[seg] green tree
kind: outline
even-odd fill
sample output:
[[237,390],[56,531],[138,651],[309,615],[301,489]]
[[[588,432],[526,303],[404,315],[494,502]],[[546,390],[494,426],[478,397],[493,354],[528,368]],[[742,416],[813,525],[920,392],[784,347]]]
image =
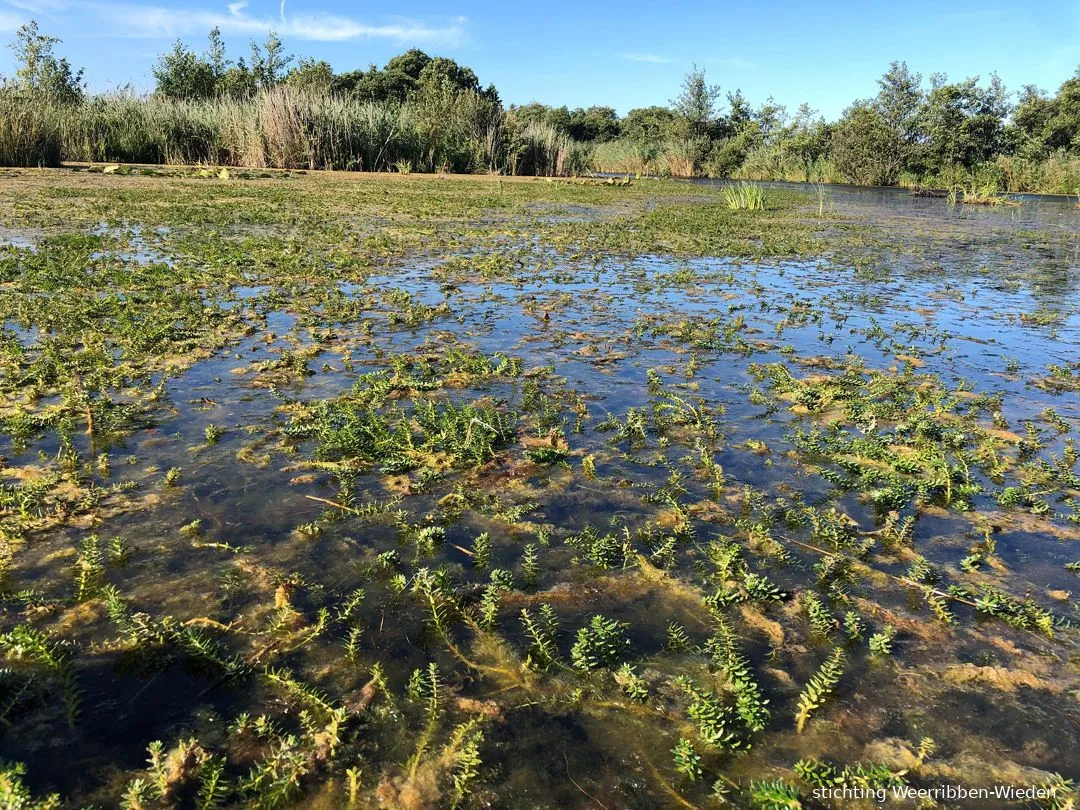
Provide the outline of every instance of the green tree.
[[415,80],[400,72],[393,73],[379,69],[374,65],[370,65],[368,69],[352,71],[339,75],[337,82],[342,91],[367,101],[403,101],[416,84]]
[[14,52],[17,65],[14,84],[18,89],[43,96],[55,102],[66,104],[78,103],[84,96],[83,70],[74,71],[66,58],[57,58],[54,52],[54,46],[62,43],[60,39],[40,33],[37,23],[32,19],[15,31],[15,42],[10,46]]
[[667,107],[655,106],[631,109],[621,123],[622,134],[640,143],[658,143],[674,136],[676,125],[676,117],[674,112]]
[[790,125],[786,127],[780,139],[785,150],[795,158],[804,172],[806,182],[810,182],[813,178],[821,160],[828,152],[830,131],[824,119],[817,111],[810,108],[808,104],[803,103],[798,109]]
[[235,64],[230,65],[216,81],[216,92],[221,95],[233,98],[244,98],[254,93],[257,88],[255,77],[247,65],[243,57],[240,57]]
[[954,166],[970,168],[990,159],[1003,149],[1005,120],[1010,110],[1005,89],[997,76],[993,76],[988,86],[984,88],[979,86],[977,77],[950,84],[943,74],[935,74],[931,79],[931,89],[919,114],[919,125],[922,143],[920,161],[924,170],[938,172]]
[[757,129],[762,143],[771,144],[782,135],[788,120],[787,108],[775,102],[774,98],[770,97],[753,112],[752,120]]
[[443,57],[436,57],[431,59],[420,72],[418,78],[419,84],[445,84],[455,89],[476,92],[480,91],[479,83],[475,73],[470,68],[458,65],[454,60]]
[[612,107],[591,106],[587,108],[578,108],[570,112],[567,130],[571,137],[578,141],[591,142],[601,142],[613,140],[620,135],[620,124],[618,116]]
[[512,105],[510,111],[517,120],[529,123],[540,123],[550,125],[558,128],[564,132],[569,132],[570,126],[570,112],[566,106],[558,107],[553,107],[537,102],[532,102],[526,105]]
[[679,95],[670,102],[675,113],[686,123],[688,136],[695,138],[706,138],[713,136],[717,115],[717,103],[721,95],[721,88],[717,85],[707,83],[705,71],[694,64],[684,78]]
[[283,43],[275,31],[271,30],[267,35],[261,48],[253,39],[250,43],[251,54],[250,70],[256,85],[260,89],[274,86],[283,80],[289,64],[294,60],[294,56],[285,53]]
[[847,108],[833,130],[830,146],[831,154],[837,169],[848,182],[865,185],[887,185],[895,182],[902,168],[903,156],[897,153],[895,131],[876,106],[866,101],[859,101]]
[[430,56],[420,49],[413,48],[390,59],[384,67],[385,72],[399,73],[418,81],[423,70],[433,60]]
[[477,93],[489,101],[498,102],[498,95],[493,85],[481,90],[477,77],[471,69],[444,57],[432,57],[418,49],[411,49],[390,59],[381,70],[371,64],[368,69],[348,72],[338,76],[336,84],[343,91],[371,101],[404,101],[422,89],[444,88],[452,92],[464,91]]
[[179,99],[194,99],[212,97],[216,90],[217,79],[212,63],[196,53],[177,39],[171,50],[159,56],[153,69],[156,85],[155,91],[162,96]]
[[833,131],[832,152],[837,168],[849,181],[862,184],[887,185],[895,183],[901,172],[914,165],[921,137],[920,124],[924,94],[921,88],[921,74],[912,74],[905,63],[893,61],[887,72],[878,80],[879,92],[874,99],[857,101],[847,109]]
[[905,62],[893,61],[886,73],[877,81],[880,89],[873,105],[888,131],[888,136],[880,145],[888,152],[883,157],[885,164],[895,166],[896,175],[903,170],[913,156],[920,138],[920,115],[924,97],[921,87],[922,75],[910,71]]
[[1032,86],[1025,87],[1013,114],[1008,136],[1013,145],[1033,157],[1044,157],[1056,149],[1080,153],[1080,67],[1073,76],[1064,82],[1054,97],[1048,97]]
[[286,74],[285,83],[292,88],[316,92],[330,92],[335,89],[336,78],[330,65],[324,61],[304,58]]
[[752,121],[754,113],[749,103],[745,98],[740,90],[736,90],[727,94],[727,98],[729,110],[721,123],[721,136],[731,136],[741,131],[747,123]]
[[215,79],[219,79],[226,73],[230,63],[226,56],[226,49],[219,27],[214,27],[208,34],[209,45],[206,55],[206,60],[210,65],[214,75]]

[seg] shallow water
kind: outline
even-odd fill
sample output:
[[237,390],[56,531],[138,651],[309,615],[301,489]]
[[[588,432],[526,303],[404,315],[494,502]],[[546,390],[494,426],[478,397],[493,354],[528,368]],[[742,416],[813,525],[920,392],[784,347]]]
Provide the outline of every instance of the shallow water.
[[[717,538],[735,538],[748,564],[792,596],[814,586],[819,553],[788,543],[785,555],[763,553],[746,539],[750,524],[794,504],[843,510],[868,537],[881,528],[885,512],[819,474],[830,463],[799,453],[791,433],[828,422],[775,396],[751,364],[785,364],[797,378],[840,372],[846,364],[935,383],[949,393],[1000,395],[999,428],[1024,437],[1028,421],[1042,438],[1030,458],[1061,457],[1080,423],[1080,396],[1036,387],[1050,367],[1079,359],[1080,211],[1042,199],[1009,209],[972,209],[888,191],[829,188],[823,227],[872,226],[888,238],[864,249],[795,260],[675,259],[659,255],[585,260],[537,244],[527,265],[487,278],[471,269],[489,248],[433,258],[418,256],[352,279],[210,284],[199,291],[206,305],[246,319],[253,329],[168,379],[147,426],[112,440],[48,432],[27,442],[0,434],[8,471],[43,463],[70,444],[87,460],[108,457],[110,474],[90,473],[103,488],[120,479],[139,482],[138,507],[55,526],[18,550],[8,575],[7,628],[47,601],[58,636],[75,637],[82,713],[70,735],[49,693],[17,712],[0,745],[4,758],[27,762],[33,787],[106,804],[143,765],[149,741],[197,737],[205,749],[226,752],[236,784],[257,759],[224,730],[240,713],[267,714],[291,730],[305,701],[252,674],[232,679],[165,655],[139,666],[98,602],[71,602],[74,549],[88,534],[123,537],[130,551],[103,574],[133,608],[156,618],[213,619],[208,633],[237,656],[273,648],[259,664],[286,668],[336,705],[354,703],[375,661],[384,669],[398,708],[353,722],[338,759],[312,768],[301,780],[307,800],[339,807],[344,768],[363,767],[367,800],[393,806],[444,806],[401,771],[429,727],[403,695],[412,670],[437,662],[445,689],[437,748],[470,711],[462,700],[487,701],[480,771],[469,802],[508,807],[645,807],[707,804],[712,781],[797,780],[790,769],[800,757],[906,766],[915,785],[960,780],[1080,778],[1080,720],[1073,601],[1077,575],[1063,566],[1080,558],[1074,493],[1052,492],[1045,515],[1004,509],[995,497],[1016,481],[1020,459],[998,481],[975,467],[968,505],[906,504],[899,513],[918,516],[910,549],[872,549],[861,560],[871,570],[829,607],[863,614],[870,635],[893,623],[898,631],[892,656],[871,656],[865,640],[847,646],[849,664],[836,694],[798,736],[791,727],[796,698],[834,644],[811,635],[797,599],[742,603],[726,610],[730,627],[770,703],[772,717],[747,753],[730,754],[698,742],[707,775],[693,783],[675,772],[669,750],[695,732],[673,678],[683,673],[725,695],[724,677],[703,651],[665,649],[669,622],[679,622],[697,645],[718,631],[700,597],[725,584],[711,567]],[[382,474],[377,463],[346,477],[318,456],[316,440],[289,438],[298,405],[350,397],[360,375],[392,367],[392,357],[428,358],[436,369],[452,347],[471,355],[521,357],[525,376],[485,377],[400,391],[389,405],[409,410],[418,399],[489,400],[501,411],[520,412],[516,438],[482,466]],[[917,589],[899,582],[917,553],[965,588],[989,584],[1019,599],[1029,597],[1058,618],[1052,639],[957,605],[955,626],[935,622]],[[486,530],[495,542],[490,566],[514,572],[516,589],[504,596],[493,634],[512,650],[493,653],[469,618],[440,635],[411,589],[418,568],[445,569],[463,616],[476,607],[489,573],[474,567],[475,537]],[[626,623],[633,663],[651,693],[641,704],[625,697],[608,674],[582,675],[567,666],[576,631],[597,613]],[[529,643],[516,614],[544,602],[559,613],[561,663],[517,681]],[[603,571],[567,541],[589,528],[637,537],[634,554]],[[172,263],[167,230],[133,230],[120,262]],[[655,553],[652,534],[678,536],[666,575],[639,571],[634,555]],[[530,460],[521,451],[553,428],[566,437],[566,452],[554,465]],[[400,499],[398,518],[361,517],[329,504]],[[700,402],[717,434],[656,419]],[[366,596],[346,619],[304,635],[359,586]],[[639,441],[599,428],[636,410],[647,418]],[[996,547],[973,572],[959,566],[991,522]],[[397,549],[406,590],[373,569],[375,554]],[[414,551],[417,527],[443,525],[446,539],[428,556]],[[31,355],[43,334],[13,318],[5,326]],[[523,581],[522,548],[529,542],[540,552],[535,582]],[[936,740],[937,753],[915,767],[908,761],[923,736]],[[807,526],[775,522],[774,538],[807,538]],[[994,682],[995,666],[1024,673],[1020,687]],[[700,458],[722,468],[723,490],[716,492]],[[309,349],[302,375],[283,362]],[[162,473],[179,467],[179,487],[162,487]],[[347,659],[343,645],[354,628],[361,642]],[[1049,406],[1066,429],[1053,431],[1043,413]],[[203,440],[208,425],[225,429],[215,444]],[[992,408],[969,418],[990,430]],[[689,527],[674,531],[681,509]]]

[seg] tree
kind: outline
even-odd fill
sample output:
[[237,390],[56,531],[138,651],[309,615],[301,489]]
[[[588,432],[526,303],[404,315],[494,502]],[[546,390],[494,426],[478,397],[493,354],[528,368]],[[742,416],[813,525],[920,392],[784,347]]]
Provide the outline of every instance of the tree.
[[384,70],[392,73],[397,72],[418,81],[423,70],[433,59],[421,49],[413,48],[390,59],[385,66]]
[[794,156],[802,168],[807,182],[811,181],[819,162],[827,153],[829,146],[829,129],[824,120],[817,111],[810,108],[808,104],[803,103],[798,109],[790,125],[786,127],[780,138],[785,150]]
[[1042,91],[1033,85],[1026,85],[1022,90],[1011,117],[1011,123],[1006,131],[1006,137],[1013,148],[1026,152],[1041,153],[1045,151],[1045,128],[1054,112],[1054,102]]
[[1025,88],[1015,109],[1009,134],[1012,142],[1023,147],[1034,157],[1044,157],[1052,151],[1061,150],[1080,152],[1080,67],[1073,76],[1064,82],[1054,97],[1049,98],[1032,86]]
[[226,72],[230,63],[226,57],[226,51],[219,27],[214,27],[209,33],[208,37],[209,41],[209,47],[206,53],[206,58],[212,69],[215,79],[220,79]]
[[740,90],[736,90],[727,94],[729,111],[719,122],[717,136],[722,137],[732,137],[741,131],[747,123],[751,122],[753,118],[753,111],[749,103],[745,98]]
[[925,170],[939,172],[954,166],[970,168],[989,160],[1004,147],[1004,127],[1009,108],[1005,88],[995,74],[987,87],[981,88],[976,77],[949,84],[945,75],[935,74],[931,79],[931,89],[919,114],[919,127],[922,141],[920,161]]
[[631,109],[621,123],[621,128],[623,135],[630,138],[639,143],[657,143],[668,139],[673,136],[676,123],[676,116],[669,108],[658,106]]
[[686,122],[689,130],[688,134],[692,137],[708,137],[712,135],[717,115],[717,102],[721,95],[721,88],[717,85],[711,85],[707,83],[704,69],[699,69],[695,63],[684,78],[680,94],[670,102],[674,112]]
[[229,66],[225,72],[218,79],[216,83],[216,92],[220,95],[232,98],[244,98],[254,93],[257,89],[255,77],[241,56],[234,65]]
[[838,171],[850,182],[863,185],[888,185],[895,182],[903,166],[903,156],[896,151],[896,132],[878,107],[868,101],[859,101],[850,106],[836,125],[831,138],[831,155]]
[[184,45],[182,41],[177,40],[170,51],[159,56],[153,69],[156,85],[156,92],[166,97],[180,99],[195,99],[212,97],[216,91],[217,78],[212,64]]
[[609,141],[618,137],[620,133],[620,125],[618,116],[612,107],[591,106],[587,108],[578,108],[570,112],[567,130],[571,137],[578,141],[590,142],[594,141],[599,142]]
[[17,65],[15,84],[18,89],[43,96],[54,102],[70,104],[80,101],[84,94],[83,69],[74,72],[66,58],[56,58],[53,47],[62,43],[58,38],[41,34],[36,21],[32,20],[19,27],[15,34],[15,42],[10,46],[14,52]]
[[674,112],[681,124],[682,134],[687,140],[687,157],[692,165],[691,171],[696,173],[708,154],[712,145],[711,141],[718,134],[717,105],[722,89],[717,85],[707,84],[705,72],[694,64],[684,78],[680,94],[670,102]]
[[261,49],[253,39],[250,43],[251,53],[251,61],[250,70],[257,87],[262,88],[271,87],[279,83],[284,79],[286,68],[294,60],[294,56],[285,53],[283,43],[275,31],[271,30],[267,35]]
[[884,75],[878,80],[879,92],[872,104],[887,132],[878,133],[885,136],[877,145],[886,150],[886,154],[882,156],[884,163],[895,166],[897,175],[905,167],[914,153],[920,137],[920,114],[924,96],[921,87],[922,75],[911,73],[905,62],[893,61]]
[[760,139],[764,144],[770,144],[781,135],[789,117],[785,106],[776,103],[771,96],[752,114],[752,119],[758,131]]
[[470,68],[458,65],[454,60],[444,57],[436,57],[431,59],[420,72],[418,78],[419,84],[443,84],[458,90],[480,92],[479,83],[475,73]]
[[304,58],[286,74],[285,82],[289,87],[307,91],[328,93],[333,90],[335,86],[336,78],[330,65],[324,61],[319,61],[309,58]]
[[518,121],[525,123],[534,123],[552,126],[567,134],[570,129],[570,112],[566,106],[558,107],[553,107],[537,102],[532,102],[526,105],[510,105],[510,114]]
[[879,92],[874,99],[855,101],[845,112],[833,131],[832,140],[832,154],[838,170],[851,182],[874,185],[894,184],[903,170],[914,167],[921,136],[920,125],[924,94],[921,87],[921,74],[912,74],[905,63],[893,61],[884,75],[878,80]]
[[477,77],[471,69],[444,57],[432,57],[420,50],[415,48],[391,58],[381,70],[371,64],[366,71],[360,70],[339,75],[336,85],[343,91],[371,101],[404,101],[422,89],[430,90],[439,88],[452,92],[463,91],[476,92],[490,101],[498,103],[498,95],[493,85],[481,90]]

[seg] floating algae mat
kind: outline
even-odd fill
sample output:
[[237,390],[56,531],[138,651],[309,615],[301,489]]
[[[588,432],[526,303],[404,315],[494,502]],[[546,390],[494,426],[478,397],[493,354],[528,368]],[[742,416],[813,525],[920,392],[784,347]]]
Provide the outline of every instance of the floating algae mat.
[[[0,657],[0,790],[7,807],[254,808],[775,808],[875,806],[883,790],[1030,788],[1039,807],[1071,807],[1080,768],[1080,476],[1075,432],[1080,424],[1080,212],[1048,201],[983,210],[888,193],[767,187],[762,210],[730,210],[717,186],[643,181],[627,186],[503,179],[24,170],[0,175]],[[1015,806],[1006,796],[969,801],[913,794],[896,806]]]

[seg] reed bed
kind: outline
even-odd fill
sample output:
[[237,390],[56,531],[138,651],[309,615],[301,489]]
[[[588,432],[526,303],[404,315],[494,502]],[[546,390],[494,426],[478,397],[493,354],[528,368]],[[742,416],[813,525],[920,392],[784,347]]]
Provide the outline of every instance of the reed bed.
[[688,178],[702,175],[698,157],[699,145],[691,140],[666,140],[658,142],[642,142],[628,137],[596,145],[592,154],[592,164],[597,171],[607,173]]
[[419,171],[488,172],[507,174],[571,175],[589,170],[589,152],[553,126],[521,121],[477,93],[432,91],[402,104],[369,102],[333,94],[302,92],[281,85],[246,99],[175,100],[117,94],[92,97],[76,105],[58,105],[16,93],[0,94],[0,164],[20,166],[56,165],[63,161],[222,165],[262,168],[386,171],[405,164]]

